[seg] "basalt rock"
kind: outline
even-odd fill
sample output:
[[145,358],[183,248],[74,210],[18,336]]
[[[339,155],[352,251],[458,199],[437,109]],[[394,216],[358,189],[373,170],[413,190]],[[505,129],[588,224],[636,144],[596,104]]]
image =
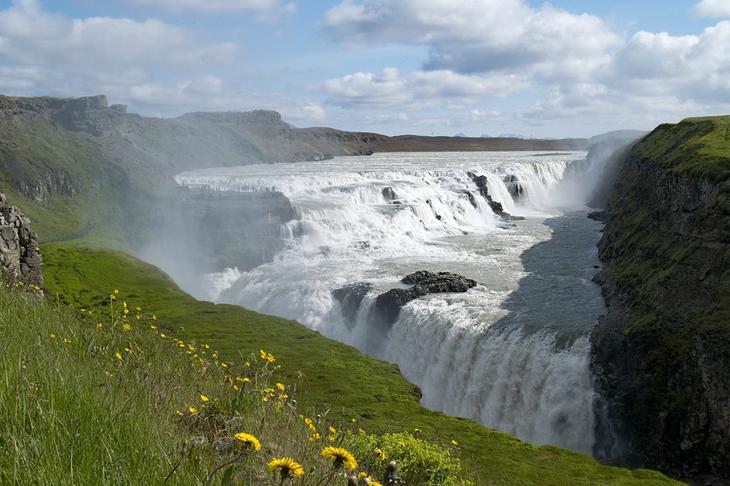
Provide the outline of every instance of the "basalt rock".
[[503,181],[513,199],[516,200],[523,198],[526,192],[525,188],[521,184],[518,177],[514,174],[510,174],[503,177]]
[[375,309],[378,322],[389,328],[398,318],[401,308],[412,300],[431,293],[449,293],[453,292],[462,293],[477,285],[477,282],[459,275],[447,272],[436,273],[425,271],[418,271],[404,277],[400,282],[413,286],[407,289],[401,288],[392,289],[378,296],[375,302]]
[[397,195],[392,187],[386,187],[382,189],[381,193],[385,201],[388,202],[394,201],[398,199]]
[[356,321],[358,312],[364,298],[372,289],[372,284],[365,282],[357,282],[331,291],[333,296],[340,304],[343,315],[346,319],[347,324],[352,328]]
[[38,236],[30,230],[30,222],[17,207],[10,205],[4,195],[0,193],[0,270],[10,284],[21,283],[27,287],[43,287],[42,259],[38,245]]
[[[621,165],[607,211],[608,220],[598,249],[605,268],[597,277],[609,307],[592,332],[591,368],[597,393],[595,457],[609,462],[656,469],[703,484],[730,484],[730,322],[730,186],[700,152],[714,149],[697,141],[714,127],[712,120],[689,120],[676,125],[661,125],[632,149]],[[686,167],[701,163],[705,164],[691,171]],[[724,125],[720,133],[727,136]]]
[[488,180],[486,176],[482,175],[478,176],[470,170],[467,174],[477,186],[478,189],[481,196],[486,200],[493,212],[503,219],[508,221],[515,220],[524,220],[524,217],[513,216],[505,211],[502,204],[492,198],[488,191]]

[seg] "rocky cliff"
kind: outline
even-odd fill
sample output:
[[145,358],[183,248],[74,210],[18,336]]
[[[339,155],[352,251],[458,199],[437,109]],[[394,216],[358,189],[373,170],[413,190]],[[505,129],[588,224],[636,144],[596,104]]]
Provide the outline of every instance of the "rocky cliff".
[[601,318],[592,335],[592,367],[598,394],[596,455],[602,459],[631,465],[654,467],[684,478],[705,478],[702,484],[725,484],[730,478],[730,154],[729,117],[684,120],[680,124],[660,126],[631,149],[620,170],[608,207],[608,221],[598,249],[606,267],[599,275],[609,307],[609,314]]
[[30,222],[18,208],[9,204],[4,194],[0,194],[0,272],[9,284],[20,284],[29,288],[36,292],[42,292],[43,283],[42,260],[39,248],[37,235],[30,230]]

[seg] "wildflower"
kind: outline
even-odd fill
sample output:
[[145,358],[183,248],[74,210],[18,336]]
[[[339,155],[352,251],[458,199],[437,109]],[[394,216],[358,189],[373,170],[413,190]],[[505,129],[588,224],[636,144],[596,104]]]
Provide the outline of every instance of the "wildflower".
[[98,330],[102,329],[103,325],[101,322],[97,322],[99,323],[96,323],[96,329]]
[[121,354],[119,352],[115,352],[115,354],[114,355],[117,360],[121,361],[123,359]]
[[54,339],[56,338],[56,335],[52,333],[50,335],[49,333],[49,338],[53,340]]
[[304,475],[304,468],[292,458],[288,457],[274,459],[268,463],[267,467],[272,472],[279,472],[282,478],[285,479],[292,477],[298,477]]
[[419,433],[423,431],[419,428],[415,428],[414,431],[414,433]]
[[161,333],[159,334],[162,339],[165,339],[166,337],[167,336],[163,333]]
[[175,412],[177,416],[182,416],[184,415],[182,411],[178,410],[175,411],[177,412]]
[[63,343],[67,345],[71,343],[71,340],[67,339],[69,338],[64,338],[63,341]]
[[201,394],[200,396],[200,400],[205,403],[209,401],[209,398],[206,396]]
[[315,433],[309,438],[310,442],[314,442],[319,440],[321,439],[321,435],[319,433]]
[[329,432],[333,434],[337,432],[337,431],[333,426],[329,426],[328,428]]
[[122,327],[125,332],[129,332],[133,329],[131,325],[127,323],[124,323]]
[[357,463],[354,457],[350,452],[343,448],[328,446],[321,451],[321,456],[333,460],[333,464],[336,469],[343,467],[348,470],[352,470],[357,467]]
[[135,309],[136,312],[141,312],[141,307],[137,306]]
[[283,392],[285,390],[285,386],[281,383],[276,383],[276,388]]
[[195,407],[189,406],[188,409],[187,409],[190,414],[193,415],[198,413],[198,409]]
[[451,444],[455,446],[458,446],[458,442],[455,440],[451,440]]
[[119,290],[118,289],[114,289],[113,291],[113,295],[117,295],[119,294]]
[[241,432],[234,435],[235,439],[251,447],[256,451],[258,451],[261,449],[261,445],[258,439],[254,436],[250,434]]
[[375,453],[380,460],[385,460],[386,457],[384,451],[381,449],[376,447],[374,450]]
[[152,330],[157,330],[157,326],[153,325],[151,325],[148,327]]

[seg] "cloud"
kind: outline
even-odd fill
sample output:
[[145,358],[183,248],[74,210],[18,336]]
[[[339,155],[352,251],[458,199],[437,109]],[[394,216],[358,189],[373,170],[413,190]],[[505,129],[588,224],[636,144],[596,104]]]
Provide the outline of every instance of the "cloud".
[[138,66],[203,66],[231,61],[236,53],[236,45],[229,43],[207,43],[191,31],[153,19],[138,21],[125,18],[95,17],[73,19],[44,11],[36,0],[17,0],[8,9],[0,11],[0,59],[6,63],[11,62],[23,65],[38,65],[73,66],[88,70],[97,70],[113,66],[133,65]]
[[695,12],[699,15],[707,17],[730,17],[730,0],[701,0],[695,7]]
[[578,15],[548,5],[535,9],[522,0],[364,0],[361,4],[347,0],[327,11],[323,23],[326,31],[334,38],[352,46],[367,45],[375,42],[427,46],[430,54],[423,64],[423,70],[449,70],[464,74],[504,71],[510,72],[531,70],[546,76],[566,76],[581,77],[590,76],[593,70],[607,61],[607,51],[621,44],[621,39],[598,17],[584,14]]
[[[730,110],[730,21],[722,21],[696,35],[675,35],[642,31],[626,38],[595,16],[573,13],[547,5],[535,9],[522,0],[345,0],[327,12],[323,21],[324,30],[334,39],[350,47],[367,48],[376,45],[424,46],[426,52],[420,68],[396,75],[357,73],[326,81],[325,88],[330,102],[345,108],[422,109],[425,117],[438,108],[450,120],[467,120],[466,107],[490,113],[491,101],[504,97],[516,101],[534,100],[528,107],[513,107],[512,115],[526,125],[550,125],[554,120],[601,124],[607,119],[618,126],[648,126],[669,119],[703,113]],[[730,10],[730,0],[706,0],[697,5],[698,11],[719,16]],[[471,101],[453,103],[460,98]],[[481,117],[472,117],[476,124]]]
[[280,0],[125,0],[131,3],[139,6],[156,8],[173,11],[182,11],[187,10],[209,12],[219,12],[249,10],[264,12],[272,12],[282,14],[292,13],[296,9],[296,5],[292,2],[283,2]]
[[369,72],[359,72],[328,80],[323,83],[323,90],[328,96],[328,102],[343,107],[368,106],[372,107],[415,106],[425,106],[439,98],[454,98],[461,99],[475,97],[504,96],[520,88],[522,81],[517,76],[497,74],[490,74],[477,76],[460,74],[449,70],[427,71],[418,70],[402,77],[397,68],[385,68],[380,75]]

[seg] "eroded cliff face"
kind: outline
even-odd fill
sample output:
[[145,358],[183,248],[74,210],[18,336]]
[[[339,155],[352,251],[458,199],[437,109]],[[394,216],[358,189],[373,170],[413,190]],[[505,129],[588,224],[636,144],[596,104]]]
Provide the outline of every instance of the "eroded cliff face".
[[597,443],[595,453],[601,459],[630,465],[657,468],[684,478],[709,477],[709,484],[723,484],[730,479],[730,181],[729,141],[721,134],[727,130],[728,118],[707,120],[689,120],[673,126],[661,126],[633,147],[621,168],[608,208],[608,222],[598,250],[606,268],[598,275],[609,305],[609,314],[601,318],[592,335],[592,368],[599,398],[597,404]]
[[42,260],[38,244],[38,236],[30,230],[30,222],[18,208],[9,204],[4,194],[0,193],[0,270],[8,284],[21,284],[39,293],[43,285]]

